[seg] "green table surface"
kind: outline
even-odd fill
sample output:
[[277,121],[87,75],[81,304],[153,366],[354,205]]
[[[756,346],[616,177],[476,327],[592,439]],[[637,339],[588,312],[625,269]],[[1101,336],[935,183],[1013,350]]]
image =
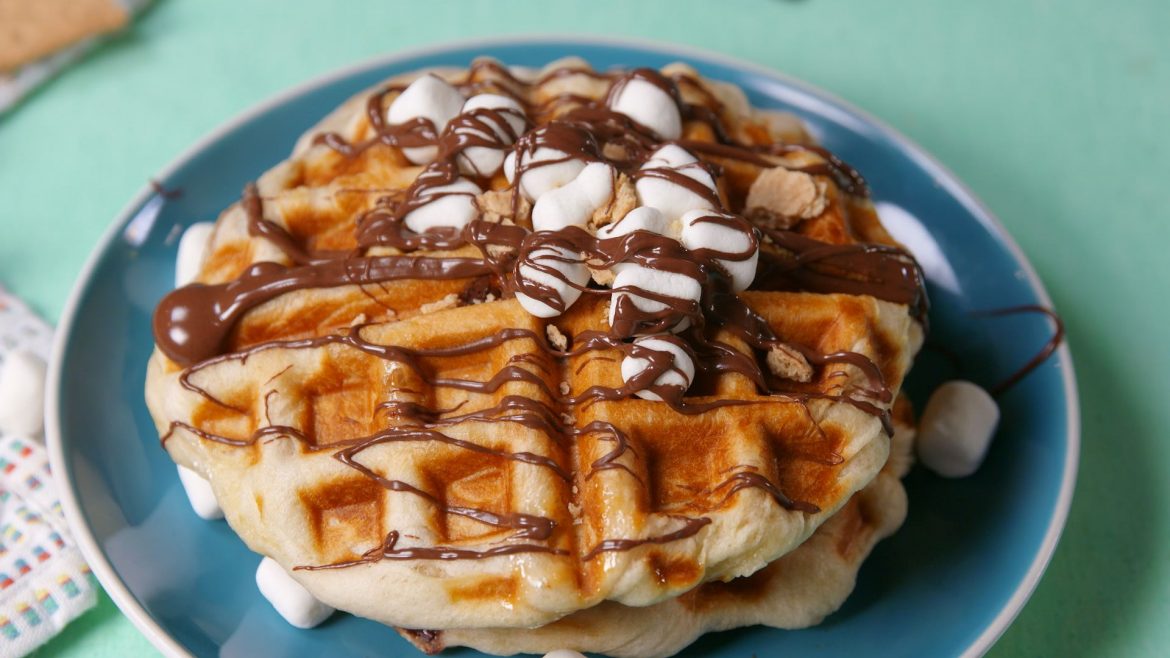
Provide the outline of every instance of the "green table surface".
[[[0,119],[0,282],[55,320],[86,257],[119,210],[151,176],[210,129],[264,98],[319,74],[402,48],[476,36],[579,32],[611,36],[634,36],[708,48],[777,69],[824,88],[886,120],[940,158],[997,213],[1031,259],[1065,319],[1079,379],[1084,429],[1079,483],[1064,538],[1034,596],[991,655],[1161,656],[1170,648],[1170,438],[1159,429],[1170,426],[1170,343],[1163,332],[1170,321],[1167,188],[1170,171],[1170,2],[1111,2],[1039,0],[982,2],[802,0],[540,3],[351,0],[344,3],[162,0],[133,26]],[[97,657],[153,655],[157,652],[104,595],[97,606],[42,649],[40,655]]]

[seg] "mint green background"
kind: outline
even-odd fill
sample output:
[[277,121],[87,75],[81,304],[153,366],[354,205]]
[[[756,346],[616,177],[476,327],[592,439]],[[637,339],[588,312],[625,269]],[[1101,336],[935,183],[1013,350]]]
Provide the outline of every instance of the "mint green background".
[[[1064,539],[1034,597],[991,655],[1158,656],[1170,651],[1170,441],[1163,428],[1170,426],[1170,339],[1170,265],[1167,257],[1170,90],[1170,3],[1159,0],[1112,3],[1096,1],[892,2],[829,0],[738,0],[641,3],[595,0],[583,4],[425,1],[317,3],[163,0],[130,30],[96,52],[0,121],[0,282],[55,320],[87,255],[118,211],[152,175],[209,130],[258,101],[319,74],[401,48],[472,36],[576,31],[613,36],[636,36],[698,46],[740,57],[800,77],[872,112],[913,138],[954,170],[997,213],[1031,258],[1067,322],[1083,403],[1084,442],[1078,490]],[[104,657],[155,654],[144,639],[104,596],[100,604],[43,649],[41,655]]]

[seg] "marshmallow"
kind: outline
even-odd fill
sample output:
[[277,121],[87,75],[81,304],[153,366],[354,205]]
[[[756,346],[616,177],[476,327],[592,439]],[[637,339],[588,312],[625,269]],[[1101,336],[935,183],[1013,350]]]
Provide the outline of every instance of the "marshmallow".
[[46,364],[41,358],[29,351],[19,350],[9,353],[0,365],[0,434],[13,434],[33,438],[41,438],[44,427],[44,398],[46,371]]
[[191,506],[198,516],[208,521],[223,518],[224,514],[216,498],[210,483],[196,472],[181,465],[177,465],[179,478]]
[[602,239],[608,239],[623,236],[639,230],[662,235],[669,235],[669,224],[665,217],[655,207],[641,206],[630,211],[618,221],[605,226],[597,231],[597,238]]
[[748,288],[756,275],[759,254],[758,245],[754,245],[749,227],[735,228],[702,219],[708,217],[717,217],[730,218],[734,216],[702,210],[693,210],[684,213],[680,219],[681,225],[681,241],[688,250],[706,249],[726,253],[742,253],[751,249],[751,255],[742,260],[722,259],[713,259],[730,275],[733,291],[738,292]]
[[[544,246],[536,249],[529,253],[527,260],[555,270],[560,273],[561,277],[539,270],[532,265],[524,262],[518,267],[518,277],[551,287],[563,302],[566,311],[580,296],[582,291],[567,282],[583,287],[590,280],[590,273],[583,261],[583,256],[568,249],[557,246]],[[536,317],[548,318],[560,315],[560,311],[540,300],[518,292],[516,298],[525,310]]]
[[533,201],[547,192],[566,184],[576,178],[586,165],[584,161],[577,159],[570,159],[567,153],[548,147],[540,147],[531,153],[526,153],[518,158],[515,152],[509,153],[504,162],[504,172],[509,184],[515,184],[517,159],[525,169],[518,185],[519,191],[528,201]]
[[954,380],[945,383],[935,390],[928,401],[919,422],[916,444],[919,458],[926,467],[944,477],[956,478],[972,475],[981,465],[1000,419],[1000,410],[991,395],[974,383],[962,380]]
[[[504,95],[486,93],[473,96],[463,105],[461,113],[465,114],[479,109],[502,110],[500,114],[509,126],[502,126],[493,116],[483,116],[482,121],[490,126],[493,134],[488,134],[479,129],[468,130],[478,137],[498,142],[499,147],[469,146],[460,153],[457,161],[460,169],[464,174],[482,177],[489,177],[495,174],[501,167],[505,157],[505,148],[514,144],[513,133],[517,136],[522,135],[526,126],[525,112],[521,105],[512,98]],[[511,132],[505,128],[511,127]]]
[[611,98],[609,105],[610,109],[631,119],[637,123],[650,129],[657,137],[667,140],[679,139],[682,131],[682,121],[678,105],[671,95],[652,83],[635,77],[624,80],[615,97]]
[[[643,176],[636,179],[635,187],[640,204],[656,208],[672,223],[688,210],[697,209],[715,209],[710,201],[687,188],[668,179],[652,176]],[[696,158],[684,149],[676,145],[668,144],[658,149],[641,167],[643,171],[654,169],[673,170],[698,182],[713,192],[716,191],[716,184],[709,172],[703,167]]]
[[214,227],[214,222],[200,222],[192,225],[186,229],[180,238],[175,268],[175,288],[182,287],[194,281],[198,274],[206,257]]
[[256,571],[256,583],[261,593],[284,619],[297,628],[307,629],[317,626],[333,613],[334,609],[318,600],[284,570],[280,564],[268,557],[264,557]]
[[[653,382],[654,386],[678,386],[684,391],[689,387],[694,378],[695,370],[694,361],[685,349],[675,342],[658,337],[637,338],[633,344],[639,347],[659,352],[666,352],[673,356],[673,367],[662,372]],[[651,366],[647,358],[628,356],[621,361],[621,374],[624,382],[628,382]],[[662,401],[661,396],[647,388],[634,392],[639,398],[655,401]]]
[[604,163],[590,163],[570,182],[560,187],[542,194],[537,200],[532,210],[531,217],[534,231],[553,231],[570,226],[584,226],[596,211],[609,202],[613,194],[614,169],[609,165]]
[[[442,79],[432,74],[428,74],[420,77],[410,84],[390,105],[387,112],[387,122],[392,125],[403,124],[418,118],[428,119],[434,126],[436,136],[442,133],[449,121],[459,114],[464,104],[464,98],[457,89]],[[427,164],[434,160],[437,155],[437,146],[403,148],[405,157],[415,164]]]
[[[615,290],[625,287],[633,287],[661,295],[698,302],[701,296],[702,290],[700,282],[690,276],[651,268],[635,263],[623,263],[620,268],[615,268],[616,275],[610,287]],[[629,295],[636,308],[646,313],[655,313],[668,308],[667,304],[640,295],[635,292],[618,292],[613,296],[609,310],[609,324],[613,325],[620,298]],[[672,330],[676,332],[686,329],[690,324],[689,318],[684,318]]]
[[542,658],[587,658],[585,655],[576,651],[565,649],[559,649],[546,653]]
[[460,177],[454,183],[424,190],[422,195],[432,200],[406,214],[403,220],[408,229],[417,233],[422,233],[431,228],[442,227],[460,229],[477,217],[479,211],[476,202],[476,196],[482,191],[475,183]]

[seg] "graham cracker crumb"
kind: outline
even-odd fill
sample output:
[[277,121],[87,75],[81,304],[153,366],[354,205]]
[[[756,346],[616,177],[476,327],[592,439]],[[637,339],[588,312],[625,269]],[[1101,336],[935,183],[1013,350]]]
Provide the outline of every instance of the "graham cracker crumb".
[[761,173],[750,187],[745,205],[747,215],[769,217],[777,228],[789,228],[801,220],[816,217],[823,213],[827,205],[826,190],[826,182],[803,172],[790,170],[783,167],[774,167]]
[[619,174],[614,183],[614,192],[609,203],[596,210],[589,221],[589,228],[595,233],[597,229],[612,223],[638,206],[638,200],[634,183],[626,174]]
[[549,343],[556,349],[560,351],[566,351],[568,347],[569,343],[568,337],[557,327],[551,323],[546,326],[546,333]]
[[420,306],[419,311],[424,314],[431,313],[451,308],[458,307],[458,295],[454,293],[450,293],[441,299]]
[[597,269],[589,268],[593,280],[603,286],[611,286],[615,278],[614,273],[609,269]]
[[778,377],[802,383],[811,381],[813,374],[813,369],[804,356],[793,347],[783,344],[779,344],[771,347],[765,358],[770,371]]

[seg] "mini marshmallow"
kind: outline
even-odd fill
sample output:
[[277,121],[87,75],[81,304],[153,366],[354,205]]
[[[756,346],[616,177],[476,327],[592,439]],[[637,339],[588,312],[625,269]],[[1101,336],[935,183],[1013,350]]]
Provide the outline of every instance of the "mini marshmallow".
[[223,518],[224,514],[216,498],[210,483],[196,472],[181,465],[176,465],[180,480],[191,506],[198,516],[208,521]]
[[614,169],[609,165],[600,162],[587,164],[571,182],[542,194],[537,200],[532,210],[531,218],[534,231],[553,231],[570,226],[585,226],[596,210],[609,202],[613,194]]
[[[742,253],[753,247],[752,237],[747,231],[722,225],[709,221],[702,221],[706,217],[732,217],[721,213],[703,210],[691,210],[680,217],[681,229],[681,241],[688,250],[708,249],[728,253]],[[759,253],[757,244],[750,256],[742,260],[714,259],[730,275],[733,291],[738,292],[748,288],[756,275]]]
[[[673,368],[665,371],[654,380],[653,386],[679,386],[685,391],[694,379],[695,369],[692,357],[679,345],[671,341],[658,337],[643,337],[635,340],[633,344],[643,348],[660,352],[667,352],[673,356]],[[620,368],[623,381],[627,382],[646,370],[650,365],[650,361],[644,358],[628,356],[622,359]],[[634,392],[639,398],[655,401],[662,401],[662,397],[647,388]]]
[[941,385],[929,398],[919,422],[916,443],[918,456],[925,466],[939,475],[950,478],[965,477],[974,473],[981,465],[1000,419],[1000,411],[996,402],[986,390],[970,381],[952,380]]
[[636,78],[626,80],[616,96],[610,100],[609,106],[611,110],[627,117],[651,130],[657,137],[667,140],[679,139],[682,131],[682,120],[678,106],[673,97],[657,86],[647,81]]
[[[554,269],[562,275],[564,279],[553,274],[539,270],[531,264],[526,263],[519,265],[518,274],[520,278],[536,282],[552,288],[563,302],[566,311],[580,296],[582,291],[565,281],[584,287],[590,278],[590,273],[583,261],[583,255],[558,246],[547,246],[532,250],[527,259],[540,265]],[[540,300],[518,292],[516,298],[525,310],[536,317],[545,318],[555,317],[562,312]]]
[[317,626],[333,613],[334,609],[318,600],[284,570],[280,564],[268,557],[263,557],[256,573],[256,582],[261,593],[284,619],[297,628],[307,629]]
[[44,427],[44,398],[46,371],[46,363],[38,356],[26,350],[17,350],[8,354],[0,365],[0,434],[13,434],[38,439],[42,436]]
[[423,194],[434,199],[408,213],[403,220],[407,228],[417,233],[422,233],[431,228],[444,227],[459,229],[475,219],[479,212],[475,200],[476,195],[480,194],[481,190],[475,183],[462,177],[450,184],[425,190]]
[[559,649],[546,653],[542,658],[587,658],[584,654],[576,651],[565,649]]
[[[709,200],[697,194],[689,189],[667,179],[651,176],[643,176],[636,179],[635,187],[640,204],[656,208],[672,223],[686,212],[693,209],[715,209]],[[673,144],[668,144],[657,150],[642,166],[641,170],[662,169],[674,170],[700,183],[712,191],[716,191],[716,184],[709,172],[703,168],[697,159],[683,148]]]
[[[566,184],[576,178],[586,165],[584,161],[577,159],[568,159],[568,154],[556,149],[545,147],[540,147],[530,154],[526,152],[519,160],[525,170],[518,185],[520,193],[529,201],[534,201],[547,192]],[[504,159],[504,173],[509,183],[515,183],[518,156],[514,150]]]
[[[610,287],[615,290],[626,287],[639,288],[648,292],[671,297],[698,302],[701,296],[702,290],[700,282],[690,276],[651,268],[635,263],[623,263],[620,268],[615,268],[616,275]],[[639,310],[650,314],[667,309],[667,304],[631,292],[618,292],[613,296],[609,309],[609,324],[613,325],[620,298],[628,295]],[[684,318],[672,330],[676,332],[686,329],[690,324],[689,318]]]
[[[464,99],[459,90],[432,73],[420,77],[410,84],[390,105],[387,112],[387,122],[392,125],[403,124],[420,117],[430,120],[434,127],[436,135],[441,134],[450,120],[459,114],[464,104]],[[403,148],[405,157],[415,164],[427,164],[434,160],[437,155],[437,146]]]
[[179,241],[175,270],[175,288],[182,287],[194,281],[199,272],[206,257],[214,227],[214,222],[200,222],[192,225],[185,230]]
[[605,226],[597,231],[597,236],[600,240],[623,236],[639,230],[662,235],[669,235],[669,224],[666,218],[655,208],[647,206],[640,206],[630,211],[618,221]]
[[502,110],[510,110],[516,112],[500,112],[510,128],[511,133],[490,116],[484,118],[483,122],[492,126],[492,136],[480,130],[470,131],[481,137],[496,140],[501,147],[470,146],[464,149],[458,157],[458,165],[463,174],[484,177],[493,176],[501,167],[505,157],[505,147],[511,146],[514,142],[511,132],[517,136],[523,135],[526,125],[525,112],[521,105],[512,98],[504,95],[486,93],[473,96],[466,101],[461,110],[463,114],[479,109]]

